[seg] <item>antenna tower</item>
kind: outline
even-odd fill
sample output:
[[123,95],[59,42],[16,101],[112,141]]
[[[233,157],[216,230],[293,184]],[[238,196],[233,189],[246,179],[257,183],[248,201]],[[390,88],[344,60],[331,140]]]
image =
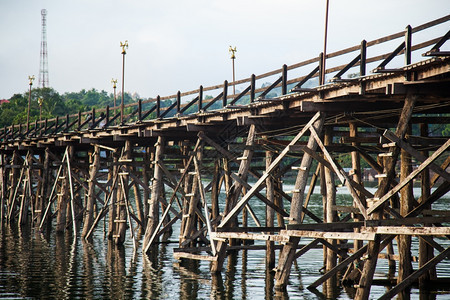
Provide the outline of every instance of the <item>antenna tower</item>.
[[40,60],[39,85],[40,87],[44,88],[49,86],[48,69],[48,57],[47,44],[46,23],[46,18],[47,12],[46,8],[41,10],[42,22],[41,47],[40,48]]

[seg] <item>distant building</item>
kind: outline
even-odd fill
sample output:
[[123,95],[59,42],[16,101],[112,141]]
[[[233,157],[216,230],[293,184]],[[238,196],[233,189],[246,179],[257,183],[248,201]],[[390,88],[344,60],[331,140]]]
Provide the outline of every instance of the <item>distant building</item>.
[[9,103],[9,100],[5,99],[0,99],[0,105],[2,105],[4,103]]

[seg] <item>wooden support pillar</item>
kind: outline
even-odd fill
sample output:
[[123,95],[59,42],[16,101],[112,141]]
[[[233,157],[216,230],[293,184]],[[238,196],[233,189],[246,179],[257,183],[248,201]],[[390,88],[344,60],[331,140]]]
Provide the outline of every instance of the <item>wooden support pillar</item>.
[[[69,190],[68,172],[67,167],[63,166],[63,168],[59,178],[56,178],[60,183],[59,189],[57,195],[57,204],[56,229],[55,229],[57,233],[63,233],[65,230],[67,219],[67,213],[68,207],[67,203]],[[63,161],[63,165],[65,165],[64,163]]]
[[[273,241],[266,241],[266,269],[271,270],[275,267],[275,246]],[[274,180],[272,176],[269,176],[266,180],[266,197],[269,201],[274,202],[275,195],[274,192]],[[266,208],[266,227],[274,227],[274,209],[268,206]],[[266,153],[266,173],[273,160],[273,152],[269,150]]]
[[[235,207],[240,196],[243,186],[238,182],[236,180],[230,188],[226,198],[224,213],[226,215]],[[248,173],[253,154],[253,149],[246,149],[243,151],[243,155],[240,159],[241,163],[239,169],[237,176],[244,181],[248,180],[247,179]],[[214,274],[219,272],[222,268],[226,253],[226,248],[227,246],[225,242],[220,241],[217,245],[217,257],[219,258],[211,263],[211,272]],[[256,136],[256,130],[255,125],[252,124],[249,129],[246,144],[248,146],[254,145]],[[234,220],[230,221],[227,226],[237,226],[237,220],[233,218]]]
[[[152,160],[151,154],[155,152],[153,152],[151,147],[146,147],[146,150],[144,154],[144,163],[142,169],[142,174],[143,182],[147,184],[149,183],[149,179],[152,175],[149,175],[150,169],[149,164]],[[143,208],[144,218],[141,220],[143,225],[143,231],[145,234],[145,230],[147,223],[147,217],[149,209],[149,197],[150,189],[144,189],[142,203],[143,201]]]
[[84,213],[84,220],[82,233],[82,237],[85,238],[92,225],[94,217],[94,205],[96,201],[96,197],[95,182],[97,174],[99,170],[100,164],[100,148],[96,145],[92,154],[93,160],[89,167],[89,171],[88,190],[87,200]]
[[[134,182],[133,186],[133,190],[137,215],[138,218],[140,222],[144,222],[146,218],[144,214],[144,209],[142,200],[141,191],[138,183]],[[131,168],[135,175],[138,176],[137,170],[137,166],[134,166]],[[140,227],[140,231],[143,233],[145,232],[145,228]],[[143,165],[146,165],[145,161],[144,161]],[[146,181],[143,182],[147,183]]]
[[[397,284],[401,282],[406,278],[413,272],[411,258],[411,236],[407,235],[399,235],[398,238],[399,266],[397,281]],[[400,214],[404,217],[414,208],[413,205],[414,199],[413,190],[413,186],[412,181],[404,186],[400,191]],[[401,164],[400,173],[400,181],[402,181],[412,172],[411,159],[411,155],[407,152],[405,150],[401,150],[400,157]],[[410,132],[410,127],[408,131]]]
[[[190,154],[190,141],[186,140],[181,142],[181,153],[183,156],[183,165],[184,169],[182,171],[187,172],[182,183],[183,185],[184,194],[187,195],[191,194],[192,188],[192,175],[189,175],[189,167],[188,163],[189,161],[188,157],[192,156],[194,154]],[[180,229],[180,233],[179,242],[181,248],[187,237],[184,234],[187,222],[188,222],[189,204],[191,196],[184,196],[182,206],[182,217]]]
[[[421,268],[430,260],[434,258],[434,248],[428,243],[424,239],[419,239],[419,268]],[[427,167],[421,174],[421,197],[420,204],[426,203],[430,196],[431,192],[430,172]],[[422,289],[422,287],[426,286],[427,282],[437,278],[436,273],[436,267],[432,267],[419,278],[419,285]],[[428,124],[423,123],[419,125],[420,127],[420,135],[423,137],[428,137]],[[429,152],[425,150],[421,152],[425,157],[429,157]],[[430,204],[423,208],[426,209],[431,209],[431,204]],[[432,226],[429,224],[424,224],[424,226]],[[433,237],[431,236],[428,238],[433,239]]]
[[47,194],[48,188],[51,184],[49,181],[50,166],[49,163],[48,147],[45,151],[39,155],[39,162],[42,164],[43,168],[39,171],[39,175],[41,178],[37,188],[37,192],[35,210],[35,220],[36,224],[40,224],[42,220],[43,215],[47,200]]
[[0,167],[1,165],[0,172],[0,226],[2,226],[4,217],[5,215],[5,211],[7,192],[6,194],[7,188],[7,177],[6,156],[3,152],[0,152]]
[[[183,240],[192,236],[196,230],[196,227],[198,220],[196,213],[199,203],[199,183],[196,177],[195,173],[192,177],[192,183],[191,188],[189,192],[190,196],[188,196],[187,209],[187,214],[182,217],[187,220],[186,221],[183,234],[182,232]],[[202,161],[202,147],[200,147],[197,152],[192,154],[192,155],[196,156],[198,161]],[[192,241],[191,246],[195,247],[195,241]]]
[[219,200],[221,184],[220,183],[220,162],[217,158],[214,163],[214,172],[212,181],[211,196],[211,219],[214,220],[219,216]]
[[[111,187],[110,194],[111,192],[111,204],[109,207],[108,233],[108,235],[107,233],[108,239],[112,240],[115,233],[115,226],[114,221],[116,218],[116,210],[115,206],[117,202],[117,197],[119,189],[119,188],[116,187],[120,184],[117,183],[115,187]],[[114,175],[111,176],[111,178],[115,178],[114,177],[116,173],[117,175],[119,167],[118,162],[120,153],[118,148],[116,152],[112,153],[112,164],[109,168],[109,173]],[[118,181],[120,182],[119,178]]]
[[19,219],[18,221],[21,226],[25,225],[28,221],[28,217],[29,207],[31,205],[32,214],[34,214],[33,209],[33,195],[32,188],[33,184],[32,181],[33,163],[31,157],[34,153],[31,151],[29,151],[25,159],[24,166],[24,179],[22,194],[22,200],[20,204]]
[[[289,220],[289,224],[300,224],[303,205],[304,193],[307,183],[309,171],[312,161],[312,157],[305,152],[303,156],[298,174],[296,180],[294,188],[295,193],[294,193],[292,198],[290,215]],[[300,238],[292,238],[291,241],[286,243],[283,248],[280,256],[275,276],[276,281],[275,288],[281,290],[285,289],[289,278],[291,267],[295,257],[296,248]],[[322,116],[314,122],[312,126],[316,132],[320,134],[324,121],[324,116]],[[312,134],[311,134],[306,147],[310,149],[310,150],[315,151],[317,147],[317,143]]]
[[158,164],[163,162],[163,158],[165,142],[165,138],[163,136],[159,136],[157,142],[155,146],[154,171],[154,175],[152,181],[152,190],[150,202],[149,207],[149,213],[147,217],[147,225],[144,238],[143,249],[146,249],[150,239],[156,229],[159,222],[159,201],[160,195],[162,191],[163,179],[163,172]]
[[[122,245],[125,240],[126,230],[128,226],[127,221],[127,199],[129,192],[129,176],[130,168],[125,164],[119,172],[120,196],[117,200],[116,218],[115,221],[116,231],[114,237],[114,241],[116,245]],[[125,163],[131,159],[131,154],[133,150],[130,140],[126,140],[124,146],[123,153],[121,159],[125,161]],[[120,158],[119,161],[120,164]]]
[[[337,216],[336,211],[332,209],[336,204],[336,189],[334,172],[330,168],[325,168],[326,197],[326,209],[325,222],[329,223],[337,221]],[[326,271],[330,270],[336,266],[337,258],[336,252],[331,249],[327,247]],[[329,127],[325,129],[324,141],[324,145],[327,146],[332,144],[333,132],[333,127]],[[334,246],[338,245],[336,239],[331,239],[327,241]]]
[[7,206],[8,210],[7,211],[13,213],[9,213],[8,216],[9,222],[13,222],[15,218],[15,203],[14,205],[15,199],[14,200],[15,195],[15,191],[19,182],[18,183],[19,177],[19,170],[16,166],[20,165],[19,164],[19,153],[15,150],[13,153],[11,163],[13,167],[10,173],[10,188]]
[[[368,246],[367,255],[369,259],[365,262],[355,297],[358,300],[364,300],[369,298],[371,287],[380,249],[380,239],[378,235],[374,241],[369,241]],[[394,146],[389,148],[389,152],[391,152],[393,156],[385,158],[384,173],[386,175],[381,182],[374,196],[376,198],[380,198],[387,193],[395,176],[395,167],[399,153],[399,148]],[[404,137],[407,131],[409,122],[411,118],[414,107],[418,97],[410,93],[408,93],[406,97],[396,130],[396,136],[400,138]],[[372,219],[382,219],[382,208],[372,213]]]
[[[352,167],[352,173],[353,171],[352,180],[359,184],[363,186],[361,167],[360,160],[360,156],[358,151],[351,151]],[[350,137],[357,137],[358,135],[357,125],[352,122],[349,125],[349,133]],[[361,248],[363,244],[361,240],[354,240],[354,249],[355,253],[359,248]],[[363,220],[362,216],[357,215],[353,218],[355,222]],[[360,144],[356,142],[352,142],[352,146],[356,147]],[[360,197],[365,197],[358,191],[356,191]],[[356,233],[360,231],[359,228],[355,228],[354,231]],[[358,207],[354,200],[353,207]],[[365,64],[364,67],[365,70]]]

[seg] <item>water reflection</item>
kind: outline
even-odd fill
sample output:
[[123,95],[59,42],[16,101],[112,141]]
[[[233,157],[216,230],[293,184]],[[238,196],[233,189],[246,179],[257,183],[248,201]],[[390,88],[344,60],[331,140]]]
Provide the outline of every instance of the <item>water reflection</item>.
[[[117,246],[107,240],[102,229],[96,232],[92,243],[85,243],[79,237],[75,242],[71,233],[58,234],[50,231],[41,232],[25,226],[21,228],[3,225],[0,229],[0,298],[15,298],[100,299],[222,299],[226,300],[231,299],[353,299],[355,290],[351,287],[340,288],[333,282],[327,283],[311,291],[305,288],[320,277],[319,269],[323,266],[322,249],[313,249],[304,254],[293,266],[287,291],[282,292],[274,290],[274,274],[265,267],[266,255],[265,250],[230,252],[226,260],[223,272],[216,276],[211,276],[209,269],[209,262],[188,260],[179,262],[173,258],[173,250],[179,243],[160,244],[151,249],[149,256],[142,255],[142,245],[138,245],[138,251],[134,253],[132,241],[128,241],[122,246]],[[448,293],[428,292],[419,293],[418,289],[413,288],[412,293],[404,295],[413,299],[435,300],[448,298]],[[380,261],[376,274],[388,275],[389,267],[388,261]],[[449,261],[443,261],[438,276],[449,277]],[[381,286],[372,288],[374,298],[381,296],[387,289]],[[311,204],[311,209],[319,215],[322,210],[320,205]],[[180,229],[174,228],[175,237]],[[311,241],[305,239],[301,242],[307,243]],[[414,254],[419,250],[414,246]],[[255,211],[261,209],[255,205]],[[444,245],[445,240],[438,240]],[[398,249],[394,243],[394,250]]]

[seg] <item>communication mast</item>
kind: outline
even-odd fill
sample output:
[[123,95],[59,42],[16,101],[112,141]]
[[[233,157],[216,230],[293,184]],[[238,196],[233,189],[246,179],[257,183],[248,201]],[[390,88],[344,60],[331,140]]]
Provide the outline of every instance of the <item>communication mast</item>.
[[49,86],[48,69],[48,57],[47,44],[46,23],[46,18],[47,12],[46,8],[41,10],[42,22],[41,47],[40,48],[40,64],[39,81],[38,85],[43,88],[47,87]]

